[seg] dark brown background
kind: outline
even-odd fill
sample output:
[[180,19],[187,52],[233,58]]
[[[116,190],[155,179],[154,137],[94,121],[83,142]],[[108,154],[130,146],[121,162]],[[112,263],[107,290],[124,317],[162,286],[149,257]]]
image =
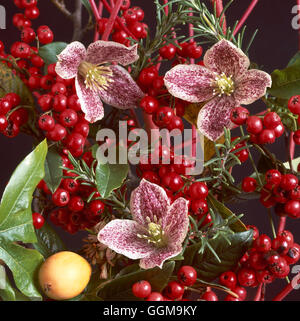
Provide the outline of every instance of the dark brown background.
[[[292,0],[267,0],[259,2],[247,22],[247,37],[258,28],[259,32],[250,51],[250,58],[268,72],[272,72],[275,68],[284,68],[288,61],[297,52],[297,31],[293,30],[291,24],[293,16],[291,11],[296,2]],[[1,153],[0,151],[1,173],[0,188],[2,192],[16,165],[25,157],[31,149],[31,138],[23,135],[13,139],[9,139],[1,135],[0,139]],[[55,33],[55,41],[70,41],[72,34],[72,25],[53,5],[50,0],[38,1],[41,14],[40,18],[33,23],[34,28],[44,23],[49,25]],[[237,213],[245,213],[243,220],[247,224],[256,224],[261,232],[271,235],[271,231],[265,209],[256,201],[252,201],[230,207]],[[9,47],[13,41],[19,40],[19,33],[11,23],[12,16],[17,11],[11,0],[0,1],[7,11],[7,30],[0,30],[0,39]],[[227,16],[228,25],[232,25],[243,13],[251,1],[247,0],[236,0],[228,11]],[[146,21],[153,30],[155,22],[155,14],[153,0],[133,0],[133,4],[144,8],[146,15]],[[77,250],[80,244],[82,233],[72,236],[60,233],[70,249]],[[243,177],[248,175],[253,171],[249,162],[233,171],[238,183]],[[286,157],[284,153],[285,146],[282,138],[269,148],[281,159],[285,161]],[[268,287],[266,299],[271,299],[285,284],[283,280],[278,280]],[[300,243],[300,221],[289,220],[287,226],[294,234],[296,241]],[[251,114],[264,109],[263,104],[259,102],[250,107]],[[289,295],[286,299],[296,301],[300,299],[300,289]],[[87,45],[92,40],[92,34],[84,40]],[[67,5],[72,5],[73,1],[66,0]],[[299,155],[299,148],[296,153]]]

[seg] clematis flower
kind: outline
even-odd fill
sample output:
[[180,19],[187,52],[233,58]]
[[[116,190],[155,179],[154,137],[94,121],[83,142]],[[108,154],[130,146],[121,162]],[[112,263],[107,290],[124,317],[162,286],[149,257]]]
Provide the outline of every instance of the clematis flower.
[[140,259],[140,268],[149,269],[158,266],[162,268],[163,264],[166,260],[179,254],[182,250],[182,243],[187,235],[189,221],[188,216],[188,201],[183,198],[178,198],[175,202],[171,204],[164,189],[157,185],[149,182],[143,179],[138,187],[132,193],[130,202],[130,206],[133,220],[123,219],[115,219],[108,223],[98,234],[98,240],[114,251],[131,259]]
[[68,45],[58,56],[58,61],[56,65],[56,72],[62,79],[71,79],[75,77],[75,83],[77,95],[78,95],[82,110],[85,114],[85,118],[90,122],[94,122],[104,117],[104,111],[102,101],[114,107],[125,109],[136,107],[139,101],[144,95],[130,75],[124,68],[113,63],[120,64],[124,66],[133,63],[138,59],[137,50],[137,44],[129,48],[121,44],[110,41],[103,41],[99,40],[91,44],[87,50],[82,43],[75,41]]
[[205,136],[214,141],[218,139],[223,133],[224,127],[231,128],[230,114],[232,109],[242,104],[247,105],[252,103],[264,95],[267,87],[271,87],[272,82],[270,75],[262,71],[254,69],[248,70],[250,63],[249,59],[242,51],[229,41],[225,40],[221,40],[206,52],[204,59],[204,66],[197,65],[193,64],[189,65],[177,65],[166,73],[164,80],[166,87],[171,94],[176,97],[193,103],[206,102],[198,114],[197,127]]

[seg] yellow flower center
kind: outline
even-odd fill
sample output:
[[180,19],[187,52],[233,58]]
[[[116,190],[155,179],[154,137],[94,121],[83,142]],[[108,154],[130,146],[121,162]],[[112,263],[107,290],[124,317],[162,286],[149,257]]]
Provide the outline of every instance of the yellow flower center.
[[150,243],[154,244],[157,247],[162,247],[166,246],[167,242],[167,239],[163,230],[161,226],[161,220],[158,221],[156,216],[154,216],[154,222],[151,221],[149,217],[145,217],[148,223],[148,228],[149,229],[145,228],[145,234],[137,234],[138,237],[147,240],[149,244]]
[[234,82],[232,79],[232,75],[228,77],[227,77],[225,73],[223,72],[222,74],[217,76],[215,79],[215,83],[216,87],[214,90],[214,94],[216,94],[220,96],[224,95],[231,96],[231,95],[234,91],[235,87]]
[[112,78],[113,74],[112,70],[107,66],[100,65],[96,65],[83,61],[80,65],[78,71],[81,76],[85,79],[84,82],[87,89],[90,89],[96,92],[100,90],[106,90],[108,89],[110,84],[114,81]]

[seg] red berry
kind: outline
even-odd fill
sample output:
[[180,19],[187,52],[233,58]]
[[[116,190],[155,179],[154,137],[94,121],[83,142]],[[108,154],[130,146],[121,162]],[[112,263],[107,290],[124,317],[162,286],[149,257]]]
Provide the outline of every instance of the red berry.
[[243,191],[249,193],[249,192],[253,192],[255,191],[257,186],[257,182],[254,178],[250,177],[245,177],[242,182],[242,187]]
[[144,298],[148,297],[151,293],[151,285],[148,281],[144,280],[142,280],[133,284],[132,288],[132,292],[134,296],[140,298]]
[[70,193],[74,193],[78,190],[79,186],[79,185],[78,181],[70,178],[66,178],[68,179],[64,179],[62,183],[62,187]]
[[273,282],[274,278],[274,277],[271,273],[270,271],[266,270],[259,270],[261,271],[256,271],[256,277],[258,282],[260,283],[269,284]]
[[267,184],[273,187],[276,186],[278,186],[280,184],[282,176],[280,172],[278,170],[272,169],[270,170],[268,170],[265,175],[266,181]]
[[300,96],[298,95],[296,96],[294,96],[289,99],[288,103],[288,107],[291,112],[298,115],[300,114]]
[[190,195],[192,199],[205,199],[208,195],[209,192],[207,187],[205,183],[201,182],[196,182],[192,184],[191,184],[189,188],[189,195]]
[[235,289],[231,290],[238,295],[240,300],[242,301],[246,299],[247,293],[246,289],[240,286],[236,286],[238,287],[235,287]]
[[195,269],[193,267],[189,266],[183,266],[178,270],[177,275],[178,279],[181,284],[185,286],[191,286],[196,282],[197,278],[197,273]]
[[220,284],[225,285],[223,286],[230,288],[228,289],[232,289],[236,287],[237,279],[236,274],[234,272],[230,271],[225,271],[227,272],[223,272],[219,277],[219,280]]
[[[181,118],[175,115],[174,115],[168,123],[167,125],[167,129],[170,131],[175,130],[182,132],[183,132],[184,128],[184,126],[183,122]],[[177,133],[176,133],[172,135],[177,135]]]
[[47,138],[53,141],[59,141],[65,138],[67,134],[66,128],[59,124],[55,124],[55,128],[47,133]]
[[65,109],[60,115],[60,123],[65,127],[72,127],[77,123],[78,119],[77,113],[72,109]]
[[216,294],[212,291],[207,291],[202,295],[201,299],[207,301],[218,301],[218,298]]
[[243,107],[235,107],[231,112],[230,118],[233,123],[237,125],[241,125],[245,124],[249,115],[249,110]]
[[158,292],[153,292],[147,297],[146,301],[164,301],[164,298],[162,294]]
[[33,224],[35,228],[35,229],[39,229],[44,225],[45,221],[44,217],[39,213],[35,213],[37,212],[33,213],[32,212],[32,216]]
[[300,145],[300,130],[298,130],[294,132],[293,139],[296,145]]
[[67,97],[63,94],[59,94],[55,96],[53,102],[53,110],[60,112],[64,111],[67,107]]
[[70,199],[70,195],[69,195],[68,191],[65,190],[61,188],[59,188],[53,193],[52,198],[53,203],[57,206],[62,207],[67,205]]
[[260,133],[258,139],[260,144],[271,144],[275,142],[276,138],[274,130],[270,129],[263,129]]
[[54,37],[53,33],[49,27],[47,26],[40,26],[37,31],[38,38],[41,43],[44,44],[48,44],[52,42],[53,42]]
[[140,7],[136,6],[132,7],[132,10],[134,10],[136,14],[137,18],[138,21],[142,21],[144,18],[144,12]]
[[289,270],[288,269],[288,265],[286,261],[283,257],[279,256],[275,258],[272,256],[273,257],[269,259],[269,267],[268,267],[271,273],[276,277],[282,278],[286,276],[287,276]]
[[71,197],[69,202],[68,205],[69,210],[73,211],[74,212],[78,212],[82,211],[84,207],[84,203],[83,199],[79,196],[74,196],[72,197]]
[[290,217],[293,218],[300,218],[300,202],[295,200],[289,200],[285,205],[284,209],[286,214]]
[[272,240],[272,249],[274,249],[278,254],[283,255],[287,254],[288,251],[290,247],[290,245],[289,243],[284,236],[277,236],[276,238]]
[[287,191],[289,191],[297,187],[298,183],[298,179],[295,175],[291,174],[285,174],[287,175],[283,175],[281,180],[280,187]]
[[292,247],[288,250],[288,252],[284,257],[287,263],[290,265],[294,264],[298,262],[300,258],[300,245],[299,245],[296,243],[294,243]]
[[28,27],[24,28],[21,32],[21,40],[26,43],[28,44],[35,40],[36,35],[34,30],[32,28]]
[[192,210],[195,214],[200,216],[201,217],[207,213],[208,211],[208,206],[206,201],[201,199],[197,200],[192,200],[192,204],[191,206]]
[[91,202],[90,201],[89,207],[89,211],[92,216],[95,217],[99,216],[103,214],[105,209],[105,206],[103,202],[99,200],[95,200]]
[[277,126],[281,124],[281,119],[279,115],[277,113],[273,112],[268,112],[264,117],[263,121],[264,125],[267,129],[271,129],[274,130]]
[[41,116],[40,117],[38,122],[39,126],[42,130],[49,131],[53,130],[55,126],[55,122],[53,118],[53,117],[50,116],[46,114]]
[[256,274],[254,270],[252,269],[243,268],[239,270],[238,275],[238,279],[239,283],[241,286],[250,287],[255,286],[257,282],[256,278]]
[[282,123],[278,125],[274,130],[274,131],[276,138],[281,137],[285,130],[283,125]]
[[155,79],[157,78],[158,74],[158,73],[155,67],[150,67],[143,69],[140,74],[138,78],[138,82],[142,85],[144,86],[148,86],[152,84]]
[[40,12],[38,8],[36,7],[29,7],[31,8],[26,8],[24,14],[25,12],[25,15],[28,19],[33,20],[38,18],[40,14]]
[[171,60],[175,57],[176,53],[176,48],[173,44],[169,44],[165,46],[160,49],[159,52],[162,58],[166,59]]
[[258,116],[249,116],[246,122],[247,126],[247,131],[252,134],[258,134],[262,131],[263,127],[263,124],[261,120]]
[[156,125],[161,128],[165,128],[174,116],[174,113],[172,108],[165,106],[164,107],[160,107],[153,115],[153,120]]
[[271,248],[271,240],[267,235],[263,234],[262,234],[254,241],[253,246],[257,251],[265,253],[269,251]]
[[253,268],[255,270],[262,270],[266,268],[268,264],[264,258],[263,253],[260,253],[256,251],[252,251],[249,256],[248,261],[252,269]]
[[140,102],[140,106],[146,113],[151,114],[155,112],[158,109],[159,105],[158,101],[153,97],[149,96],[145,96]]
[[8,122],[6,116],[2,115],[0,115],[0,131],[4,131],[7,127],[8,126]]

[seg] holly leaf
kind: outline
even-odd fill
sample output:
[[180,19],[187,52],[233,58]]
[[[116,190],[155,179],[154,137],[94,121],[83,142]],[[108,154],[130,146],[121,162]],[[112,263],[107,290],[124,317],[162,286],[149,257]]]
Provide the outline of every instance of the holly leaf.
[[96,168],[96,180],[97,188],[100,194],[104,199],[108,198],[112,191],[117,188],[121,186],[128,174],[129,168],[129,164],[101,164],[99,161]]
[[202,242],[197,243],[187,248],[184,254],[185,259],[181,265],[192,265],[197,271],[198,278],[207,282],[211,282],[223,272],[233,269],[244,254],[250,247],[253,239],[253,230],[237,233],[231,235],[227,235],[227,239],[230,241],[230,245],[224,238],[220,237],[208,241],[222,262],[220,263],[208,247],[206,247],[203,253],[198,253],[200,248],[201,248]]
[[44,60],[46,66],[47,66],[53,63],[56,63],[58,59],[57,60],[57,55],[58,55],[66,48],[67,44],[68,43],[62,42],[54,42],[49,44],[48,44],[41,47],[40,48],[38,53],[40,57]]
[[33,299],[41,299],[41,296],[36,287],[35,272],[43,260],[43,257],[38,251],[25,248],[15,243],[19,241],[26,243],[36,242],[37,240],[34,228],[32,222],[32,216],[31,205],[33,193],[37,185],[44,176],[44,164],[48,147],[45,139],[22,162],[18,165],[9,181],[3,194],[0,206],[0,259],[3,260],[10,269],[13,275],[15,283],[19,290],[25,295]]
[[46,183],[51,192],[54,193],[59,186],[61,182],[63,175],[63,169],[61,168],[63,164],[62,162],[62,158],[61,157],[55,148],[49,148],[45,162],[45,175],[44,180]]
[[267,91],[272,95],[276,97],[284,99],[288,99],[293,96],[300,94],[300,57],[295,57],[290,65],[284,69],[281,70],[275,69],[271,75],[272,79],[272,87]]
[[163,268],[161,269],[158,267],[152,269],[146,270],[139,270],[132,273],[126,274],[119,277],[115,279],[109,281],[102,285],[97,294],[102,300],[127,301],[136,301],[137,299],[132,293],[132,285],[136,282],[142,280],[147,280],[151,285],[153,291],[161,292],[168,282],[170,277],[172,274],[175,266],[175,262],[169,262],[164,264]]
[[0,63],[0,94],[1,98],[3,96],[7,93],[13,92],[19,95],[21,99],[22,104],[25,105],[30,106],[34,106],[34,99],[31,93],[27,87],[21,79],[16,75],[13,72],[6,64],[2,63]]
[[37,250],[46,258],[58,252],[67,250],[65,245],[59,236],[50,225],[46,222],[45,222],[42,228],[36,230],[37,242],[32,244],[36,250]]

